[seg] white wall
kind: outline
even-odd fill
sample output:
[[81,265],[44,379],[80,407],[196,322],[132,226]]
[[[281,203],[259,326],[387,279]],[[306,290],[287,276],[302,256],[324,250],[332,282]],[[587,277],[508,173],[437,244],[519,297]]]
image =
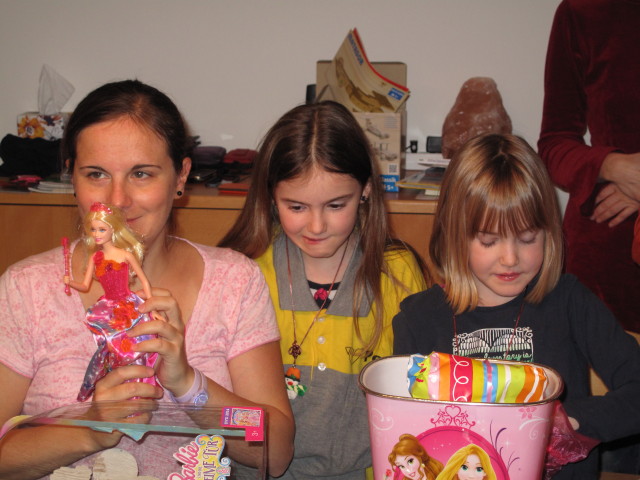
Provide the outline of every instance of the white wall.
[[559,0],[107,0],[67,0],[35,1],[0,0],[0,135],[16,132],[15,115],[37,109],[38,80],[42,64],[49,64],[77,88],[64,110],[71,110],[87,92],[107,81],[136,77],[165,91],[179,106],[194,132],[206,143],[232,148],[254,148],[269,126],[289,108],[304,101],[305,85],[315,82],[315,60],[332,58],[350,28],[357,27],[371,61],[402,61],[408,65],[408,85],[412,92],[407,104],[409,138],[419,139],[423,151],[425,135],[440,135],[442,123],[464,81],[473,76],[489,76],[495,78],[516,132],[535,146],[541,117],[544,61],[550,25]]

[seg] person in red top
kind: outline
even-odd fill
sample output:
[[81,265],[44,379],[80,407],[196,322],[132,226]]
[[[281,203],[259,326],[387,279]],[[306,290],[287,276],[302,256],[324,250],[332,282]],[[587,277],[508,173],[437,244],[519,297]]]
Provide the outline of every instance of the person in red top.
[[[640,0],[563,0],[556,11],[548,47],[545,75],[545,96],[541,131],[538,148],[555,184],[570,194],[564,218],[567,253],[566,271],[574,274],[607,304],[625,329],[640,332],[640,269],[633,261],[631,251],[635,223],[640,200]],[[590,136],[590,145],[585,142],[587,131]]]
[[[555,184],[569,193],[563,225],[566,242],[566,271],[575,275],[607,304],[623,328],[640,333],[640,267],[632,257],[632,243],[640,241],[634,233],[640,199],[640,0],[562,0],[557,9],[552,26],[547,53],[544,84],[545,92],[543,115],[538,148]],[[640,473],[640,437],[636,436],[602,446],[602,471]],[[588,131],[589,145],[584,141]]]
[[632,258],[636,263],[640,264],[640,215],[636,221],[634,231],[634,238],[632,248]]

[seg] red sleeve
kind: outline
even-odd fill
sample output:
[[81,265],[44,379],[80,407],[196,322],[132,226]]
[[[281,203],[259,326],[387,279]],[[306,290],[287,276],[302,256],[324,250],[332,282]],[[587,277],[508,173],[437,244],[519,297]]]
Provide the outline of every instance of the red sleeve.
[[632,248],[632,258],[636,263],[640,264],[640,215],[636,220],[634,230],[634,234]]
[[584,136],[587,131],[587,103],[585,88],[586,55],[585,38],[582,36],[568,2],[563,1],[556,11],[550,36],[546,60],[544,84],[545,92],[541,133],[538,143],[539,154],[546,164],[554,183],[568,192],[581,205],[589,196],[598,179],[600,168],[605,157],[616,148],[607,146],[592,147],[585,145]]

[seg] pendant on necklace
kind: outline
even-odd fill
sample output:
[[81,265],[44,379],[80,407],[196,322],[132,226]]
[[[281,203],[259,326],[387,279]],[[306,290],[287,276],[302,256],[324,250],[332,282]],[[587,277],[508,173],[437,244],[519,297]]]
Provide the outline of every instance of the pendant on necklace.
[[303,397],[307,390],[307,387],[301,384],[300,383],[300,371],[297,367],[293,366],[286,371],[285,377],[285,381],[287,392],[288,398],[292,400],[298,397]]
[[292,343],[291,347],[289,348],[288,353],[292,356],[294,360],[294,365],[301,352],[301,347],[295,339]]

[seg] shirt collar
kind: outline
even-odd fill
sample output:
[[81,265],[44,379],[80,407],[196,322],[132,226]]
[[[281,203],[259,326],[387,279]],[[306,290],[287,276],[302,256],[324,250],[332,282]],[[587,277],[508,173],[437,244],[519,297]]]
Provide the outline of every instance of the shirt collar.
[[[289,242],[289,260],[291,271],[292,289],[290,289],[287,265],[286,234],[280,234],[274,239],[273,254],[273,259],[276,276],[280,310],[293,310],[295,304],[296,311],[308,311],[315,312],[319,310],[310,290],[305,273],[302,252],[293,242]],[[358,245],[350,258],[345,274],[340,282],[340,286],[328,309],[326,314],[349,317],[353,316],[353,302],[356,271],[361,259],[362,253]],[[358,315],[362,317],[366,316],[370,310],[370,300],[371,296],[368,291],[363,297],[359,310]],[[293,295],[293,305],[291,300]]]

